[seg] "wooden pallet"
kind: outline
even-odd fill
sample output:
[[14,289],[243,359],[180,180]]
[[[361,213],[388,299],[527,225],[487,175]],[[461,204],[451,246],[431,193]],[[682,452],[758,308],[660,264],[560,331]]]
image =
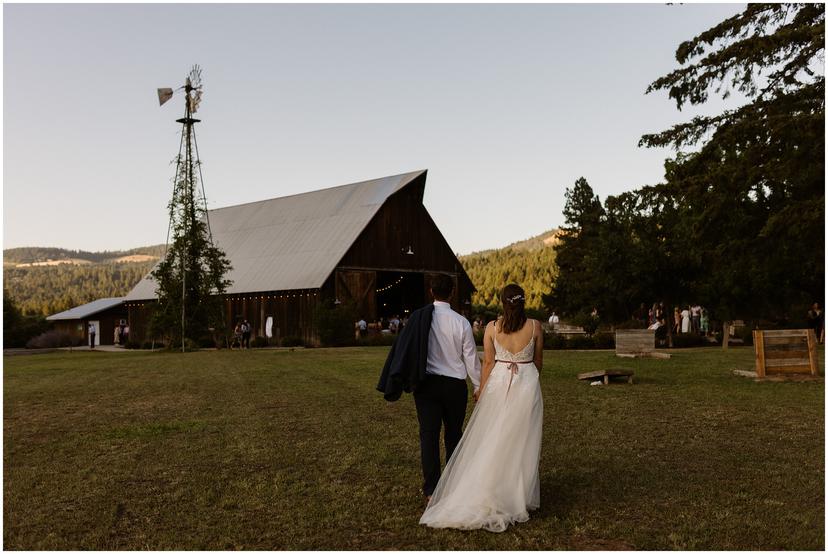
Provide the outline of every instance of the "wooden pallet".
[[633,370],[627,369],[619,369],[612,369],[592,371],[578,374],[578,380],[592,380],[598,378],[603,378],[603,382],[608,385],[611,377],[627,377],[627,382],[632,385],[633,381],[633,377],[634,373]]
[[804,375],[818,376],[817,365],[816,338],[812,329],[798,329],[794,330],[753,330],[756,374],[758,379],[764,379],[771,376]]

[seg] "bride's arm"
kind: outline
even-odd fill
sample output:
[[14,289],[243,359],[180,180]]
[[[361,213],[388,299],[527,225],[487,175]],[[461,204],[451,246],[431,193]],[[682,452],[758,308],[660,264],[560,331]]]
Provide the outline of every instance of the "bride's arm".
[[484,389],[495,363],[495,359],[496,355],[493,341],[494,327],[494,322],[490,322],[485,329],[483,344],[484,348],[484,354],[483,363],[481,369],[481,381],[477,397],[478,399],[482,396]]
[[536,325],[534,357],[534,363],[539,373],[542,369],[543,363],[543,349],[544,335],[542,325],[537,321],[533,321],[533,325]]

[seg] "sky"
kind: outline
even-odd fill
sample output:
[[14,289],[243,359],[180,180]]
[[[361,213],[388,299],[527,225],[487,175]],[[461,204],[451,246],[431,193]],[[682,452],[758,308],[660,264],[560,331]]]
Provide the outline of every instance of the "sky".
[[422,169],[429,169],[424,204],[454,251],[462,254],[507,245],[563,224],[564,191],[583,175],[601,198],[662,181],[664,160],[675,152],[636,146],[642,134],[660,131],[701,113],[717,113],[744,100],[737,97],[679,111],[665,92],[644,94],[649,83],[677,68],[676,46],[743,9],[744,4],[360,5],[4,4],[3,9],[3,247],[48,246],[87,250],[120,250],[165,242],[174,158],[178,152],[183,100],[176,98],[159,108],[156,88],[181,86],[193,63],[202,66],[205,91],[196,129],[209,208],[215,208],[303,192]]

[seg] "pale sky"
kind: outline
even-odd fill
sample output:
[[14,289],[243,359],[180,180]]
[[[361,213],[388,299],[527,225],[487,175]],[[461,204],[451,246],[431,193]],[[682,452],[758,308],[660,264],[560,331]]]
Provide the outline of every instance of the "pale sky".
[[503,246],[561,225],[565,188],[584,175],[601,198],[661,181],[668,150],[637,148],[641,134],[663,130],[698,113],[717,113],[739,99],[678,112],[665,93],[643,94],[650,82],[676,68],[674,50],[682,42],[743,9],[744,4],[516,5],[38,5],[4,4],[3,247],[50,246],[89,250],[118,250],[165,242],[171,182],[183,107],[179,98],[159,108],[155,88],[180,86],[193,63],[202,65],[205,88],[197,134],[210,208],[270,198],[428,168],[425,205],[455,252],[462,253]]

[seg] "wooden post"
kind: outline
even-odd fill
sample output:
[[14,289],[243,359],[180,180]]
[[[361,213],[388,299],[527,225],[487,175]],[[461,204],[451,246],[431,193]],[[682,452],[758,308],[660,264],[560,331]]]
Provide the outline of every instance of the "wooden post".
[[722,338],[722,349],[726,351],[728,349],[729,335],[729,321],[723,321]]
[[813,329],[808,329],[807,334],[807,342],[809,355],[810,369],[810,373],[814,376],[818,375],[817,365],[818,365],[817,359],[816,344],[817,339],[815,333]]
[[757,378],[761,379],[765,379],[765,363],[764,340],[764,333],[760,330],[753,330],[753,336],[755,355],[755,363]]

